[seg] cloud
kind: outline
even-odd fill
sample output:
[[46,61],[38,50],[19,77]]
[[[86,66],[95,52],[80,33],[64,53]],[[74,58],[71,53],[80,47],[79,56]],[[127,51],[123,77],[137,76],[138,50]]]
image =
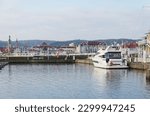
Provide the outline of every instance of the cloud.
[[[2,6],[0,12],[0,26],[1,24],[0,31],[0,39],[4,39],[2,40],[8,39],[8,35],[11,34],[14,38],[23,39],[44,39],[55,40],[78,39],[86,39],[121,38],[137,38],[141,37],[146,30],[141,28],[146,28],[148,29],[150,25],[147,25],[148,21],[149,13],[147,12],[144,14],[140,15],[139,12],[141,11],[123,10],[117,11],[113,9],[99,8],[84,9],[80,7],[70,7],[72,6],[61,9],[47,9],[46,11],[42,11],[42,9],[40,12],[32,9],[25,9],[20,7],[21,1],[19,0],[0,0],[1,6]],[[148,17],[145,21],[144,17]],[[143,25],[142,23],[143,20]]]
[[15,6],[17,9],[17,7],[21,1],[22,0],[0,0],[0,10],[2,11],[7,10],[11,10],[13,8],[14,10]]

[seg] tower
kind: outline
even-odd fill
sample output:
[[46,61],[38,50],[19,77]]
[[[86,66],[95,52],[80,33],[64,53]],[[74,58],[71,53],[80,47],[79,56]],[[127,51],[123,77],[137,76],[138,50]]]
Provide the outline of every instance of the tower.
[[12,46],[11,43],[11,36],[9,34],[8,46],[8,52],[10,55]]
[[17,38],[16,41],[16,48],[19,48],[19,43]]

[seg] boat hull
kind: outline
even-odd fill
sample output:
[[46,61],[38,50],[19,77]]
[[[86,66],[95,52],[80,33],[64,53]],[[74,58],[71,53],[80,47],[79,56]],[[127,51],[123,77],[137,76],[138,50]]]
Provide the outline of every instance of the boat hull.
[[99,68],[108,69],[128,69],[129,67],[125,65],[112,65],[110,66],[106,64],[107,65],[104,65],[101,63],[102,64],[98,63],[93,63],[95,67]]

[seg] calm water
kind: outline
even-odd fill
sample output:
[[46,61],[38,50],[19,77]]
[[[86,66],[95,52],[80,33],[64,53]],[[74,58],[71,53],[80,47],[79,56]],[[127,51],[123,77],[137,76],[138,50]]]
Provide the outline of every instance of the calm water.
[[82,98],[86,99],[97,98],[101,99],[108,98],[117,98],[124,99],[128,98],[130,99],[150,98],[150,82],[146,81],[145,77],[145,73],[143,71],[131,70],[107,70],[103,69],[95,68],[93,66],[81,64],[61,65],[37,65],[25,64],[27,65],[21,64],[23,65],[9,65],[4,68],[0,71],[0,98],[12,98],[16,99],[23,98],[29,99],[30,98],[40,98],[44,99],[49,98],[61,99],[78,98],[76,99]]

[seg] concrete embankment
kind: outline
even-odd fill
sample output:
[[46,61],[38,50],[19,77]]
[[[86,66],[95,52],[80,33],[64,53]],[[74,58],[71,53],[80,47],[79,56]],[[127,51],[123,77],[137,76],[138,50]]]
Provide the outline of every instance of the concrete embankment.
[[15,56],[5,57],[4,56],[3,61],[11,63],[75,63],[75,61],[81,59],[79,60],[84,60],[88,58],[88,56],[86,55],[75,55],[77,56],[73,55],[61,55],[59,56],[27,56],[29,57],[25,56],[27,57],[21,56],[17,57]]
[[72,56],[58,56],[60,57],[56,56],[35,56],[33,57],[10,57],[7,59],[9,62],[10,63],[74,63],[75,62]]
[[150,63],[146,63],[138,62],[131,62],[130,64],[129,62],[129,67],[133,69],[145,70],[150,69]]

